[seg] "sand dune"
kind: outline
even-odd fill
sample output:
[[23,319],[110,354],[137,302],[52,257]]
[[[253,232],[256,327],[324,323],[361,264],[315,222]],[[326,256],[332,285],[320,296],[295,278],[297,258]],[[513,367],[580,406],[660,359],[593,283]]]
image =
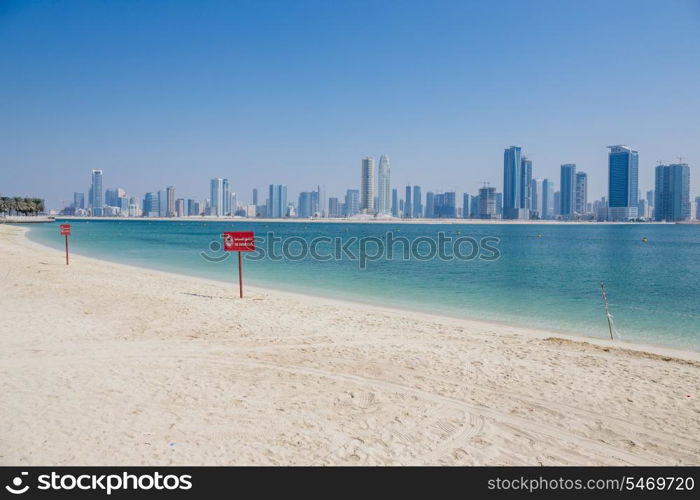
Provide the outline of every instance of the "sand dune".
[[0,420],[0,465],[141,465],[318,464],[578,465],[599,464],[659,465],[700,464],[700,361],[699,354],[556,336],[543,331],[446,318],[251,288],[246,299],[238,300],[236,286],[140,269],[73,256],[68,268],[61,253],[28,242],[21,227],[0,226]]

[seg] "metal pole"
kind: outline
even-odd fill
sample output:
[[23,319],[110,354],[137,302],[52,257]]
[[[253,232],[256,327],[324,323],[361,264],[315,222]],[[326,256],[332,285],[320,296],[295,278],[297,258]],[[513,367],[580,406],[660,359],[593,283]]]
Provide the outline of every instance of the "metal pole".
[[68,235],[65,235],[65,243],[66,261],[66,265],[69,265],[69,250]]
[[243,290],[242,269],[242,252],[238,251],[238,264],[239,284],[239,288],[240,298],[243,298]]
[[607,298],[606,295],[603,282],[601,280],[601,286],[602,296],[604,303],[605,311],[608,323],[610,336],[611,340],[614,340],[613,335],[610,314],[608,308]]

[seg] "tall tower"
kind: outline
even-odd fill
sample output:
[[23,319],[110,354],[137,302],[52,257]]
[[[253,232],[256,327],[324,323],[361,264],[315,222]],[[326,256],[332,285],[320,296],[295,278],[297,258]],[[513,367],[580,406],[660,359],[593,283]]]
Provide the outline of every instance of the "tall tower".
[[575,207],[575,190],[576,164],[562,164],[560,172],[560,214],[564,217],[571,217],[574,215]]
[[578,214],[583,214],[587,212],[587,174],[584,172],[576,172],[575,177],[575,202],[574,211]]
[[224,207],[223,186],[223,179],[219,178],[215,178],[210,180],[210,215],[217,216],[221,216],[225,213],[223,211]]
[[[504,150],[504,169],[503,177],[504,181],[503,194],[503,218],[508,219],[518,219],[520,215],[521,175],[521,147],[517,146],[511,146]],[[488,196],[490,192],[484,192]]]
[[176,215],[175,198],[175,186],[168,186],[166,189],[167,204],[166,211],[167,217],[173,217]]
[[624,145],[609,146],[609,179],[608,202],[608,219],[612,221],[625,221],[637,217],[638,199],[638,152]]
[[371,214],[375,213],[374,199],[375,195],[374,160],[372,157],[367,157],[362,160],[361,175],[361,193],[360,208],[361,212]]
[[103,170],[92,170],[92,177],[90,193],[90,203],[92,210],[92,216],[99,216],[103,215],[104,199],[104,194],[102,185],[103,175]]
[[391,172],[389,158],[385,155],[381,155],[378,166],[378,201],[377,212],[382,215],[386,215],[390,214],[392,210],[391,201],[391,195],[390,174]]
[[689,166],[683,162],[678,164],[664,165],[660,165],[656,167],[655,176],[655,188],[654,219],[657,221],[681,221],[689,219],[691,211],[689,191]]

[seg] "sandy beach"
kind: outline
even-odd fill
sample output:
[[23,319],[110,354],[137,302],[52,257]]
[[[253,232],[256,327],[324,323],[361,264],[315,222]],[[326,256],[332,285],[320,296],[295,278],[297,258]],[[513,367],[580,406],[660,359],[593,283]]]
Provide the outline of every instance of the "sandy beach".
[[0,225],[0,390],[0,465],[424,465],[700,465],[700,354],[558,335],[549,332],[408,312],[248,287],[246,299],[238,300],[235,283],[226,284],[121,265],[75,255],[67,267],[62,253],[28,241],[21,226]]

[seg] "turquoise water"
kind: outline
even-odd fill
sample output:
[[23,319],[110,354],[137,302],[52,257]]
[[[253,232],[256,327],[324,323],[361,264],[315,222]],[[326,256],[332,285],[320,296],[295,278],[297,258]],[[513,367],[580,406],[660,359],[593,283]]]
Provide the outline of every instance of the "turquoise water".
[[[388,230],[406,238],[435,237],[440,230],[449,236],[496,237],[500,258],[496,260],[383,260],[369,262],[364,270],[352,259],[320,261],[308,257],[300,261],[264,259],[244,262],[246,282],[263,286],[429,312],[538,327],[605,338],[609,336],[600,293],[600,280],[605,281],[611,312],[622,340],[700,350],[700,225],[476,225],[317,223],[185,221],[91,221],[72,221],[71,249],[77,253],[134,265],[221,280],[234,285],[237,279],[235,258],[217,262],[204,259],[201,253],[218,259],[225,255],[219,247],[223,230],[254,230],[258,236],[271,231],[282,238],[296,236],[308,241],[317,236],[342,237],[344,242],[354,236],[383,236]],[[63,239],[58,233],[58,224],[39,224],[31,226],[30,239],[57,248],[63,248]],[[331,247],[325,244],[318,247],[324,256]],[[289,248],[297,254],[301,245],[297,242]]]

